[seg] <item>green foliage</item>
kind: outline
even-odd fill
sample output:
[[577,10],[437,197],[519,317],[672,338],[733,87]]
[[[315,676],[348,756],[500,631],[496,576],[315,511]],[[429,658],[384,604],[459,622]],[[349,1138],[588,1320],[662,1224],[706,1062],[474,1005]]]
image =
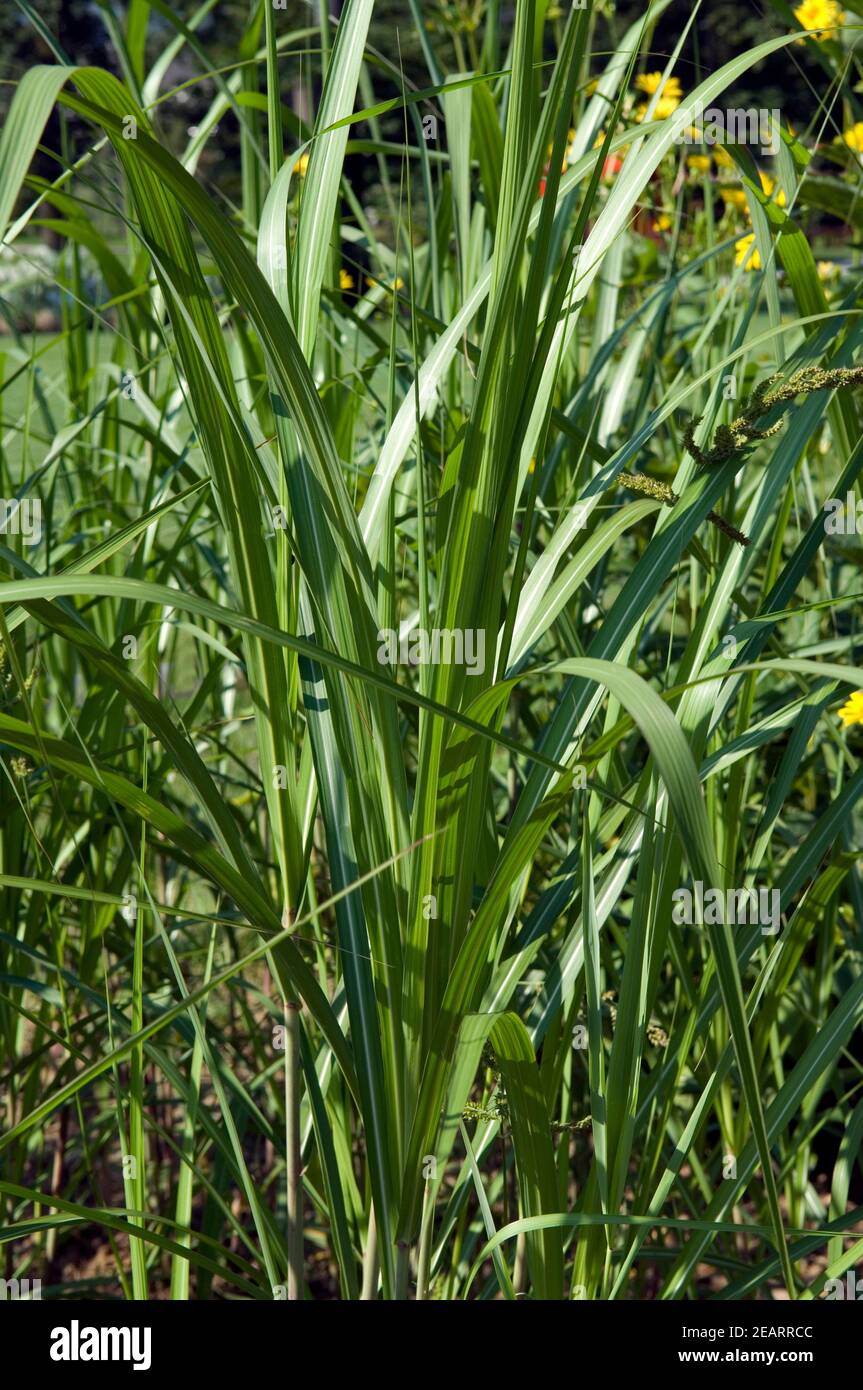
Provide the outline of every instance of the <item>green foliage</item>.
[[[410,33],[390,6],[347,0],[339,14],[250,4],[183,6],[98,4],[15,9],[12,95],[0,143],[0,606],[0,1030],[4,1042],[0,1196],[9,1275],[40,1277],[60,1299],[87,1288],[122,1298],[589,1299],[816,1296],[851,1257],[861,1213],[860,1025],[863,989],[860,559],[860,166],[854,37],[804,44],[818,99],[811,123],[784,118],[776,156],[683,143],[702,109],[796,63],[800,33],[778,14],[774,33],[704,66],[668,0],[626,17],[600,8],[410,3]],[[101,52],[88,62],[82,24],[98,11]],[[831,498],[847,524],[824,525]]]

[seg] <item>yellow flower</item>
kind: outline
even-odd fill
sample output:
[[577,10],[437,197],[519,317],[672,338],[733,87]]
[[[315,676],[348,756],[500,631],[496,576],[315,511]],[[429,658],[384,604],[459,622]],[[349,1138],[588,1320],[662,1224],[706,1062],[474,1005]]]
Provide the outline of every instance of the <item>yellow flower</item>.
[[848,727],[856,723],[863,724],[863,690],[859,690],[852,693],[843,707],[838,710],[838,714],[844,726]]
[[708,173],[710,168],[710,158],[705,155],[694,155],[687,157],[686,162],[688,169],[694,173]]
[[380,284],[376,279],[370,277],[366,277],[366,283],[370,289],[378,287],[382,289],[388,289],[397,291],[403,288],[404,282],[401,277],[397,277],[391,287]]
[[656,103],[654,114],[655,119],[666,119],[672,115],[677,109],[680,104],[680,98],[671,95],[663,94]]
[[305,177],[309,163],[309,155],[305,153],[300,156],[296,163],[295,170],[299,177]]
[[354,280],[350,273],[345,268],[341,268],[339,273],[340,283],[340,288],[343,290],[350,290],[354,288]]
[[[652,98],[662,85],[662,94],[657,100],[653,114],[654,119],[662,120],[671,116],[678,107],[683,95],[678,78],[671,76],[664,83],[661,71],[639,75],[635,81],[635,87]],[[645,119],[648,103],[642,103],[636,109],[634,115],[639,122]]]
[[713,150],[713,157],[717,165],[723,168],[734,168],[734,161],[722,145],[716,145]]
[[[664,95],[657,100],[654,109],[652,119],[659,120],[667,119],[676,111],[680,104],[680,98]],[[648,108],[646,103],[638,106],[634,113],[636,120],[640,122],[645,119]]]
[[528,474],[533,474],[535,470],[536,465],[536,461],[535,457],[530,459],[528,470]]
[[[567,143],[564,153],[561,169],[562,174],[567,173],[569,158],[571,153],[571,149],[576,137],[576,131],[571,127],[568,132]],[[553,150],[553,145],[549,144],[546,151],[546,163],[548,166]]]
[[[760,171],[760,180],[763,193],[770,199],[776,186],[775,181],[762,171]],[[776,205],[783,208],[786,204],[786,198],[783,190],[780,188],[775,199]]]
[[735,265],[739,266],[745,263],[746,272],[761,270],[761,260],[759,252],[754,246],[754,233],[750,233],[738,241],[735,254]]
[[[845,14],[836,0],[802,0],[801,4],[793,11],[794,16],[802,27],[809,31],[821,31],[814,36],[820,41],[838,38],[838,27],[845,21]],[[800,38],[799,43],[806,42]]]
[[667,231],[673,226],[673,218],[668,213],[659,213],[655,219],[655,226],[658,231]]
[[823,282],[827,282],[837,278],[840,274],[840,268],[836,263],[828,261],[818,261],[816,266],[819,279]]
[[[733,206],[744,213],[747,219],[751,221],[745,190],[723,186],[720,190],[722,197],[726,204]],[[776,182],[763,172],[759,170],[759,174],[762,190],[769,200],[777,187]],[[786,206],[786,197],[784,192],[780,187],[776,193],[775,202],[777,206],[782,207]]]
[[835,137],[834,143],[839,143],[843,142],[852,150],[858,152],[863,152],[863,122],[857,122],[840,136]]
[[[650,96],[656,92],[662,83],[662,72],[657,72],[639,75],[635,81],[635,87]],[[665,82],[662,96],[677,99],[678,105],[682,95],[679,79],[671,75]]]

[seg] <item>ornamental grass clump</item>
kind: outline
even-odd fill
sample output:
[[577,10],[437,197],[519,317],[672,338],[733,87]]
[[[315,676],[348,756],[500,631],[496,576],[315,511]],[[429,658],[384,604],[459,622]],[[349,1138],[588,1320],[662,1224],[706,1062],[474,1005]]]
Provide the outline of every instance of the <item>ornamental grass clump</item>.
[[[706,56],[691,13],[654,0],[627,18],[604,7],[402,6],[347,0],[337,14],[256,6],[163,5],[89,6],[84,29],[23,4],[14,12],[13,81],[0,87],[0,330],[0,1033],[0,1200],[7,1278],[40,1278],[45,1298],[199,1301],[820,1298],[860,1255],[863,960],[860,566],[855,536],[825,529],[824,503],[859,494],[861,470],[860,164],[842,130],[858,107],[859,55],[783,9],[756,42]],[[796,73],[807,73],[773,156],[734,142],[690,169],[678,140],[702,112]],[[724,909],[763,896],[775,907],[769,924]],[[759,252],[749,271],[734,256],[744,233]],[[724,191],[739,173],[747,212]]]

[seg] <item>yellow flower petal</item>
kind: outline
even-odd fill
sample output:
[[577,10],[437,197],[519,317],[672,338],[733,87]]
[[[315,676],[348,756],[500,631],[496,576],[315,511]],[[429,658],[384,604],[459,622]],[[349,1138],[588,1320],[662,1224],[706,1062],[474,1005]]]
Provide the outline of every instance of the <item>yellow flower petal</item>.
[[[776,186],[775,181],[762,171],[760,171],[760,179],[762,190],[768,198],[772,198],[773,192]],[[779,189],[775,199],[776,205],[783,208],[786,204],[786,198],[783,190]]]
[[[801,4],[793,10],[794,16],[803,28],[809,31],[821,31],[812,35],[820,42],[838,38],[838,29],[844,22],[846,17],[837,0],[802,0]],[[806,41],[801,39],[797,41],[802,43]]]
[[737,266],[744,264],[747,272],[760,270],[762,264],[760,255],[754,244],[755,238],[753,232],[738,241],[735,254],[735,262]]
[[845,704],[838,711],[838,715],[844,726],[848,727],[856,723],[863,724],[863,690],[859,690],[852,693]]
[[854,151],[863,152],[863,122],[857,122],[840,136],[835,137],[835,143],[845,143],[847,147]]
[[[657,72],[642,74],[637,77],[634,84],[637,90],[641,91],[651,96],[657,91],[662,83],[662,72]],[[682,95],[680,84],[678,77],[671,76],[666,81],[663,88],[663,97],[676,98],[678,105]]]

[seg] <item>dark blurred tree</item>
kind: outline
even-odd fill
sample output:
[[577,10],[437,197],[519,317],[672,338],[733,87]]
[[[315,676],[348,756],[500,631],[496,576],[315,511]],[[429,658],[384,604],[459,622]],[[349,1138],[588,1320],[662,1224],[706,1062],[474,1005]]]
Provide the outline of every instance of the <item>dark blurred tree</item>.
[[[104,66],[117,72],[114,51],[98,7],[92,0],[39,0],[38,11],[40,20],[56,41],[60,50],[72,63]],[[45,63],[55,63],[59,57],[13,0],[7,0],[0,8],[0,123],[4,120],[14,91],[13,82],[19,81],[30,68]],[[58,176],[63,146],[60,116],[55,108],[48,122],[41,143],[47,149],[55,152],[56,158],[41,152],[37,153],[32,166],[33,172],[50,180]],[[66,114],[67,137],[73,146],[84,136],[86,125],[77,116]]]
[[[113,50],[98,6],[91,0],[38,0],[38,18],[57,40],[63,50],[73,62],[108,66],[115,70]],[[47,43],[36,31],[28,18],[12,0],[7,0],[0,8],[0,79],[6,82],[19,79],[27,69],[37,64],[57,61]],[[8,89],[3,98],[8,105]]]
[[[408,0],[377,0],[369,34],[372,79],[377,99],[398,94],[400,64],[408,87],[422,88],[431,84],[422,43],[438,54],[444,71],[454,71],[459,52],[466,62],[482,41],[483,15],[474,40],[463,27],[476,21],[472,0],[418,0],[425,31],[419,36]],[[772,11],[757,14],[747,0],[717,0],[697,16],[676,69],[684,90],[689,92],[704,75],[785,27]],[[121,33],[126,29],[126,0],[38,0],[38,17],[71,62],[98,65],[120,74],[121,68],[109,31],[113,22]],[[809,51],[792,45],[760,64],[727,94],[729,104],[779,107],[797,128],[804,128],[823,87],[823,74]],[[36,63],[56,61],[51,49],[14,0],[5,0],[0,10],[0,120],[8,107],[13,83]],[[242,38],[259,0],[220,0],[196,31],[211,67],[225,69],[239,60]],[[304,48],[285,55],[281,64],[283,101],[300,117],[308,118],[320,93],[320,38],[313,31]],[[205,78],[158,107],[157,122],[161,139],[178,152],[209,106],[217,90],[211,78]],[[218,175],[219,192],[231,200],[237,196],[241,146],[236,118],[231,112],[208,143],[198,169],[202,178]],[[644,68],[662,68],[691,12],[691,0],[674,0],[656,24]],[[615,48],[629,24],[645,12],[645,0],[596,0],[599,16],[599,48]],[[316,29],[320,19],[320,0],[288,0],[287,9],[277,11],[280,30]],[[145,69],[150,66],[174,35],[173,25],[154,9],[150,11]],[[186,46],[166,76],[163,91],[198,77],[201,60]],[[350,156],[346,172],[361,197],[377,174],[374,160]],[[62,148],[60,118],[53,114],[42,144],[59,155]],[[89,138],[89,129],[76,117],[67,114],[67,137],[73,147]],[[512,0],[501,0],[499,15],[505,44],[515,16]],[[401,139],[402,113],[394,112],[382,122],[386,136]],[[57,159],[38,155],[34,171],[46,177],[57,177]],[[172,9],[182,21],[190,20],[200,0],[177,0]],[[329,0],[330,15],[337,15],[343,0]]]
[[[776,13],[769,9],[757,9],[742,0],[715,0],[700,11],[693,25],[676,69],[684,91],[689,91],[708,74],[717,70],[733,58],[788,30]],[[805,49],[793,47],[780,50],[747,71],[739,83],[730,88],[727,100],[733,105],[777,107],[797,126],[805,124],[806,114],[817,103],[809,83],[821,71],[815,59]],[[674,0],[657,23],[651,46],[652,57],[647,70],[661,69],[673,51],[692,9],[690,0]],[[619,38],[625,28],[644,12],[644,6],[637,0],[626,0],[616,5],[612,23],[615,37]]]

